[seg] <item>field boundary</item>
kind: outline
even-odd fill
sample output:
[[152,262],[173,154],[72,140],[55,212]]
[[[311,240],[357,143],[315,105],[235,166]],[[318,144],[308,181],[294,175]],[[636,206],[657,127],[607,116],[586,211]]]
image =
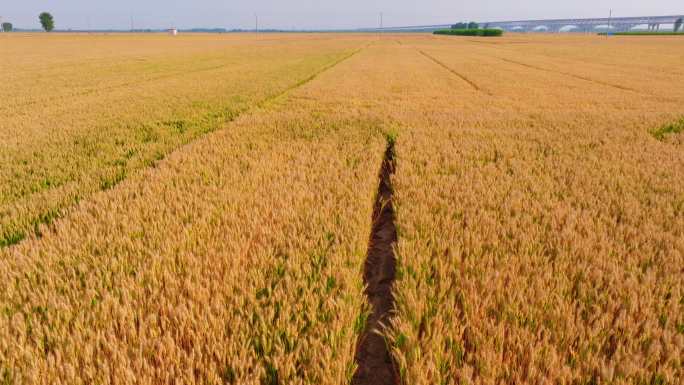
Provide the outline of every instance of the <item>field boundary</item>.
[[429,59],[433,62],[440,66],[467,83],[474,89],[477,91],[484,92],[481,87],[480,87],[473,81],[469,79],[469,78],[453,69],[437,59],[431,55],[428,54],[422,50],[418,49],[418,51],[424,56]]
[[360,334],[357,344],[355,358],[357,369],[352,378],[352,385],[393,385],[398,384],[400,378],[397,367],[384,336],[381,332],[382,328],[387,325],[390,315],[394,308],[394,301],[392,289],[396,273],[396,262],[394,247],[397,241],[397,234],[392,197],[391,175],[393,175],[396,167],[394,157],[394,139],[388,136],[388,142],[379,175],[379,183],[373,211],[372,226],[363,276],[367,299],[371,306],[371,312],[366,321],[364,331]]
[[633,92],[639,94],[644,94],[638,90],[628,87],[611,83],[593,79],[588,77],[567,72],[550,69],[514,60],[500,57],[496,57],[496,58],[505,62],[522,66],[540,71],[559,74],[600,85],[610,87],[621,90]]
[[187,75],[191,75],[204,72],[209,72],[221,69],[229,66],[231,64],[223,64],[214,66],[194,69],[186,71],[169,73],[135,81],[124,82],[118,84],[114,84],[100,88],[88,89],[76,92],[50,97],[31,100],[26,102],[9,105],[0,109],[0,111],[5,111],[17,108],[26,107],[45,102],[54,102],[56,98],[58,100],[86,96],[96,93],[110,91],[128,87],[132,88],[153,82],[181,77]]
[[[367,46],[357,49],[325,66],[311,75],[304,79],[276,94],[270,96],[255,104],[253,107],[261,108],[269,103],[277,99],[282,97],[314,80],[319,76],[325,72],[335,67],[341,63],[349,59],[357,54],[366,48]],[[246,110],[248,111],[253,108],[252,106]]]

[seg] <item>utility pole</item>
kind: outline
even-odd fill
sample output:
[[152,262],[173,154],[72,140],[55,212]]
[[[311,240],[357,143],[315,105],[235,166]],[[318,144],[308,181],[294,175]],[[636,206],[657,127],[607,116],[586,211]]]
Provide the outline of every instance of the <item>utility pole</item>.
[[258,36],[259,31],[258,16],[255,12],[254,17],[255,15],[255,32]]
[[612,29],[612,9],[610,9],[609,13],[609,17],[608,30],[606,34],[607,37],[610,36]]
[[379,35],[379,39],[381,39],[381,37],[383,30],[383,12],[380,12],[380,24]]

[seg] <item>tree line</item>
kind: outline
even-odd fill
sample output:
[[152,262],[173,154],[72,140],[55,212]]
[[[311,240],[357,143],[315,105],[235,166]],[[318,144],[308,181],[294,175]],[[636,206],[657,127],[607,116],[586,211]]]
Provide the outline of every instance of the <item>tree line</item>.
[[[47,32],[54,30],[55,25],[54,21],[54,17],[48,12],[42,12],[39,16],[39,20],[41,25],[43,29]],[[13,24],[10,22],[3,22],[0,27],[3,32],[9,32],[13,31]]]

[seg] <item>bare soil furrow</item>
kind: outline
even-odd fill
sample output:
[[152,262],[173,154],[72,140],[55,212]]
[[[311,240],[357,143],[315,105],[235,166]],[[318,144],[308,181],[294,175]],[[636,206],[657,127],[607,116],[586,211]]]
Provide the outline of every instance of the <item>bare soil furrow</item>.
[[384,336],[380,332],[383,326],[388,324],[390,314],[394,307],[394,301],[392,293],[392,286],[395,279],[396,260],[394,253],[394,249],[397,239],[394,210],[392,202],[392,190],[390,177],[394,172],[395,167],[394,158],[394,143],[390,139],[380,171],[380,180],[373,213],[373,223],[364,270],[364,280],[368,302],[371,304],[372,310],[367,320],[364,331],[359,338],[355,359],[358,366],[351,383],[357,385],[390,385],[399,383],[399,376],[397,367],[389,350]]

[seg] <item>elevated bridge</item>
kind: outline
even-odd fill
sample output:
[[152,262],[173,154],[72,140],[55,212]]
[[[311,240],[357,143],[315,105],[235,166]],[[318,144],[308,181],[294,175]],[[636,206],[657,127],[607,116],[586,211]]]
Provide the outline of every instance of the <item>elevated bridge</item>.
[[[587,18],[532,20],[504,21],[483,22],[479,23],[481,27],[498,28],[512,32],[604,32],[609,29],[614,32],[623,31],[628,31],[637,27],[645,27],[649,30],[660,30],[662,25],[674,24],[680,19],[684,19],[684,15],[673,15],[671,16],[615,17],[611,18]],[[397,27],[389,27],[364,29],[358,31],[415,32],[429,32],[440,29],[450,28],[451,24],[442,24],[440,25],[424,25]]]
[[560,19],[538,20],[505,21],[482,23],[481,25],[491,28],[500,28],[507,31],[534,32],[550,32],[569,31],[582,32],[607,31],[610,25],[612,31],[628,31],[637,27],[643,26],[650,30],[659,30],[663,24],[675,24],[678,19],[684,19],[683,15],[675,15],[671,16],[654,16],[632,17],[599,18],[581,19]]

